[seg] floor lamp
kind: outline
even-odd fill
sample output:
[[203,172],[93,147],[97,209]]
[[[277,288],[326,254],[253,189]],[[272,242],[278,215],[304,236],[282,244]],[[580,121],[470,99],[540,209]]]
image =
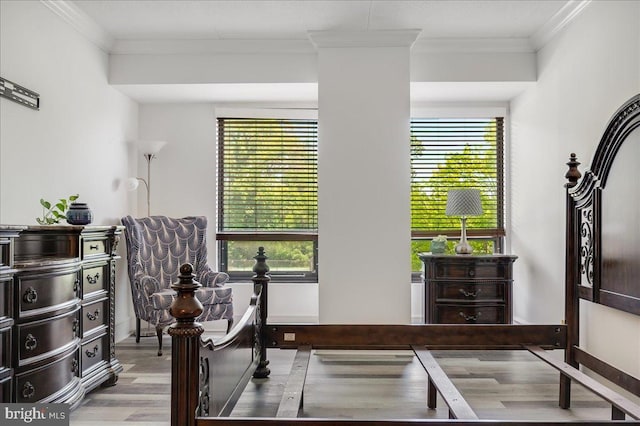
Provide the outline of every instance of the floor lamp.
[[461,224],[461,238],[459,243],[455,247],[456,254],[470,254],[474,251],[467,240],[466,231],[466,220],[468,216],[479,216],[483,214],[480,193],[480,189],[467,188],[462,189],[457,189],[449,190],[447,199],[446,212],[446,216],[460,216]]
[[163,148],[167,141],[137,141],[138,151],[142,153],[147,162],[147,179],[136,177],[131,177],[127,179],[127,187],[129,191],[136,190],[141,182],[145,185],[147,192],[147,216],[151,216],[151,161],[156,158],[156,154]]
[[[147,179],[136,177],[131,177],[127,179],[127,188],[130,192],[138,188],[140,182],[144,183],[147,191],[147,216],[151,216],[151,161],[155,158],[157,153],[163,148],[167,141],[137,141],[138,151],[142,153],[147,162]],[[155,330],[151,328],[150,324],[147,321],[147,326],[145,332],[136,332],[142,337],[150,337],[158,335]],[[140,328],[140,319],[136,319],[136,327],[138,331]]]

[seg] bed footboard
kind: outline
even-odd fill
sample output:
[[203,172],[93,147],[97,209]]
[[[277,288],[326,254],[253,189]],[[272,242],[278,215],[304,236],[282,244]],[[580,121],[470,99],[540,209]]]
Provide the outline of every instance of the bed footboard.
[[268,362],[262,329],[266,321],[266,303],[267,285],[270,279],[267,274],[268,270],[263,248],[261,246],[255,259],[254,292],[247,310],[229,333],[220,339],[202,339],[203,327],[194,320],[202,313],[202,305],[195,297],[195,290],[201,285],[194,280],[193,267],[189,264],[181,265],[179,282],[171,287],[178,293],[169,311],[178,321],[167,330],[172,340],[171,426],[195,426],[197,416],[229,416],[251,376],[263,378],[269,376]]

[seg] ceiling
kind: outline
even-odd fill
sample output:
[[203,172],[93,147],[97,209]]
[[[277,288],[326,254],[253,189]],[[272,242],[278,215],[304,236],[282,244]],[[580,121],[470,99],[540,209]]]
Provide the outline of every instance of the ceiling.
[[538,1],[518,0],[504,1],[458,0],[416,1],[394,0],[352,0],[314,1],[310,0],[264,1],[249,0],[215,1],[83,0],[76,0],[75,4],[111,35],[117,39],[272,39],[307,39],[307,31],[334,30],[356,30],[421,29],[421,38],[529,38],[545,25],[562,7],[571,2],[566,0],[544,0]]
[[[310,43],[308,32],[325,30],[350,31],[417,29],[421,31],[415,45],[437,41],[466,40],[523,41],[534,51],[550,37],[585,0],[428,0],[416,1],[394,0],[317,0],[260,1],[256,0],[209,1],[97,0],[77,0],[68,2],[90,18],[106,34],[111,46],[134,41],[172,42],[177,40],[199,42],[209,40],[221,42],[259,41]],[[277,89],[262,88],[264,99],[247,99],[228,85],[211,85],[205,89],[192,90],[201,98],[197,101],[251,101],[270,100],[270,96],[283,94],[284,86]],[[190,90],[156,86],[152,89],[141,86],[129,88],[129,95],[142,102],[184,101]],[[299,101],[307,101],[315,96],[313,90],[291,87],[295,91],[300,91]],[[487,87],[478,91],[478,97],[485,98],[495,92],[492,88]],[[494,97],[512,96],[508,89],[501,88]],[[446,86],[442,91],[456,97],[456,91]],[[260,88],[250,87],[251,93],[261,93]],[[296,95],[292,93],[287,100],[296,100]],[[469,86],[460,92],[469,95]],[[433,94],[434,86],[428,89]]]

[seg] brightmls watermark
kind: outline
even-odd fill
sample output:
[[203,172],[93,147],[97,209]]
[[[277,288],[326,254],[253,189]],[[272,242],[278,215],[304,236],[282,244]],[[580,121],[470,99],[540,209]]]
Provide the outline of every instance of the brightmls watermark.
[[62,403],[38,404],[0,404],[0,424],[5,425],[24,425],[26,424],[38,426],[69,426],[69,405]]

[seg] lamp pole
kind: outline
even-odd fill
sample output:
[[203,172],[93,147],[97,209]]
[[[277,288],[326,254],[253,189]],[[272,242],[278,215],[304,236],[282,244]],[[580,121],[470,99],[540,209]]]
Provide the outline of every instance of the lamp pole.
[[154,157],[155,159],[155,154],[149,153],[145,153],[144,156],[146,158],[147,162],[147,181],[145,182],[147,189],[147,216],[151,216],[150,211],[151,189],[151,161]]

